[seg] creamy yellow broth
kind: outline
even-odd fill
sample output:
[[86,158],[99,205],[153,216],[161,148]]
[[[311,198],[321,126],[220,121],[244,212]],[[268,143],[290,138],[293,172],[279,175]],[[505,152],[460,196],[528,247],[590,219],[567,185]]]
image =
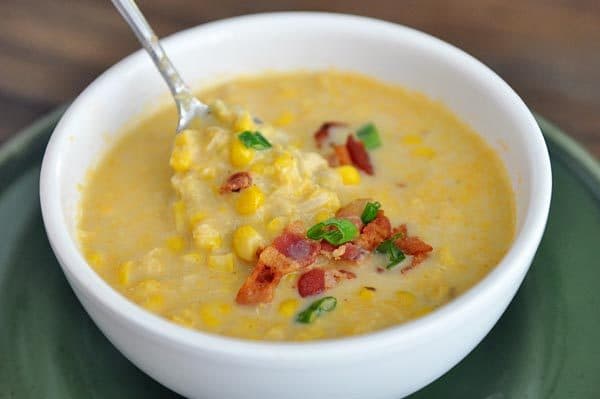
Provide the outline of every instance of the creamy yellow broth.
[[[87,259],[100,276],[126,297],[145,308],[183,326],[235,337],[270,340],[307,340],[360,334],[398,324],[432,311],[472,286],[494,267],[509,248],[514,235],[514,201],[507,174],[497,155],[467,126],[442,105],[421,95],[356,74],[324,71],[264,75],[233,80],[202,92],[199,97],[213,104],[214,118],[225,127],[206,124],[174,139],[175,111],[170,107],[140,122],[119,140],[91,174],[84,188],[79,231],[80,244]],[[357,198],[370,198],[379,201],[394,226],[406,223],[411,235],[417,235],[434,248],[427,260],[404,275],[399,268],[381,273],[376,270],[387,262],[382,255],[370,255],[359,266],[344,266],[358,275],[319,296],[301,298],[296,289],[297,273],[284,277],[271,303],[252,306],[236,304],[235,295],[255,264],[254,252],[257,247],[267,245],[293,220],[303,220],[306,227],[331,216],[341,206]],[[327,165],[326,150],[318,151],[312,135],[324,121],[343,121],[353,130],[370,121],[377,126],[383,146],[370,152],[376,175],[343,173]],[[309,325],[294,322],[296,314],[324,294],[336,297],[338,306]],[[259,194],[247,189],[239,193],[219,194],[219,186],[235,171],[250,171]],[[261,130],[274,147],[268,150],[248,152],[236,145],[237,133],[246,129]],[[264,120],[266,125],[257,125],[241,109],[250,110]]]

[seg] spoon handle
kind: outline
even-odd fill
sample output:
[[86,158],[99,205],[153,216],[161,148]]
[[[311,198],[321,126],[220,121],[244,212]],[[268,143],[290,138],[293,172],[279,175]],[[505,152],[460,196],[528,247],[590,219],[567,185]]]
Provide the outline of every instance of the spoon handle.
[[177,71],[161,46],[158,38],[133,0],[112,0],[113,4],[128,24],[157,67],[168,86],[175,100],[179,113],[178,132],[184,129],[191,121],[195,117],[208,112],[208,106],[196,99]]
[[148,53],[166,82],[174,97],[176,98],[182,94],[191,95],[191,92],[165,53],[159,42],[158,38],[133,0],[112,0],[112,2],[122,16],[129,25],[142,45]]

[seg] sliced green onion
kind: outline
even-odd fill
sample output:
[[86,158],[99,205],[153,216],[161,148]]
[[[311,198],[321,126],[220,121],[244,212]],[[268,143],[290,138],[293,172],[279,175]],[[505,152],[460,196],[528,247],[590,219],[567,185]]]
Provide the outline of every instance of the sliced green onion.
[[393,268],[405,259],[405,254],[395,245],[395,240],[399,238],[401,234],[395,234],[395,235],[381,243],[376,249],[377,252],[387,255],[389,262],[385,267],[389,270]]
[[320,299],[314,302],[307,308],[298,314],[296,318],[296,322],[308,324],[311,323],[318,317],[324,313],[332,311],[336,306],[337,302],[336,298],[331,296],[327,296]]
[[307,237],[314,240],[319,240],[323,239],[334,245],[339,245],[350,241],[358,236],[358,229],[353,223],[346,219],[336,218],[330,218],[311,227],[307,232]]
[[368,202],[365,207],[361,215],[361,219],[364,224],[368,224],[376,218],[377,214],[378,211],[381,206],[382,205],[378,202]]
[[248,148],[252,148],[258,150],[263,150],[271,148],[272,146],[264,136],[258,131],[253,132],[249,131],[245,131],[238,135],[239,140]]
[[358,129],[357,133],[357,137],[365,144],[366,149],[371,150],[378,148],[382,145],[377,128],[373,123],[367,123]]

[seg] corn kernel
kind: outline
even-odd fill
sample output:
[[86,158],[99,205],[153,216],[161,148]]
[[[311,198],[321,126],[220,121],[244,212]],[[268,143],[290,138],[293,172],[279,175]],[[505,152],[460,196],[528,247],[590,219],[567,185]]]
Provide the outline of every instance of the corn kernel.
[[220,233],[215,229],[211,226],[207,224],[199,224],[194,227],[192,234],[195,243],[199,248],[209,250],[214,250],[220,247],[222,241]]
[[165,302],[165,299],[163,295],[159,293],[158,293],[150,295],[143,303],[143,306],[148,309],[155,311],[161,310],[164,306]]
[[360,183],[361,179],[359,172],[356,168],[350,165],[344,165],[337,168],[336,169],[342,180],[345,185],[356,185]]
[[446,247],[442,247],[439,252],[440,261],[443,265],[448,266],[452,266],[456,265],[456,261],[451,251]]
[[91,251],[85,254],[85,257],[88,263],[94,267],[98,267],[101,266],[104,261],[104,257],[99,253]]
[[180,252],[184,249],[185,245],[185,239],[181,236],[172,236],[174,237],[169,237],[165,242],[168,249],[176,253]]
[[421,147],[414,149],[412,152],[413,155],[420,157],[431,159],[435,156],[435,152],[432,148],[428,147]]
[[200,316],[202,321],[206,326],[211,327],[218,327],[222,321],[218,317],[213,306],[209,304],[203,304],[200,308]]
[[217,118],[222,122],[226,122],[227,123],[231,121],[233,114],[221,100],[216,100],[212,105],[212,109]]
[[412,293],[405,291],[396,291],[396,296],[401,307],[411,307],[415,304],[416,300],[416,297]]
[[226,315],[231,313],[232,309],[232,305],[228,303],[222,303],[218,305],[218,311],[223,314]]
[[269,232],[276,233],[280,232],[285,226],[285,218],[281,216],[277,216],[279,217],[275,217],[268,222],[266,226],[266,227]]
[[293,122],[295,118],[293,114],[289,111],[283,111],[277,118],[274,122],[275,125],[281,127],[287,126]]
[[210,255],[208,258],[208,265],[210,269],[225,272],[234,272],[234,259],[232,253],[221,255]]
[[255,213],[264,203],[264,195],[260,189],[255,185],[241,192],[236,202],[235,206],[238,213],[243,215],[247,215]]
[[130,283],[131,275],[131,270],[133,266],[133,262],[131,261],[127,261],[122,263],[117,267],[117,277],[118,283],[124,286],[129,284]]
[[187,147],[177,146],[173,149],[170,159],[170,165],[174,171],[179,172],[184,172],[188,171],[191,167],[192,163],[192,158],[190,150]]
[[290,317],[294,315],[299,305],[299,301],[296,299],[288,299],[281,302],[278,309],[279,314],[286,317]]
[[233,166],[238,167],[242,167],[247,165],[253,160],[254,156],[254,150],[245,146],[237,137],[234,137],[231,142],[230,149],[230,162]]
[[216,169],[213,167],[205,167],[200,170],[199,173],[202,178],[206,180],[213,180],[216,176]]
[[190,224],[193,226],[197,225],[199,222],[203,221],[206,217],[206,213],[201,211],[194,213],[190,218]]
[[140,294],[146,295],[150,292],[159,290],[161,286],[160,282],[154,279],[149,279],[141,281],[137,284],[136,289]]
[[192,311],[189,309],[185,309],[184,311],[178,314],[175,314],[169,317],[170,320],[176,323],[185,327],[192,327],[193,325],[193,318]]
[[190,142],[190,135],[194,133],[194,130],[190,129],[186,129],[180,133],[175,135],[175,139],[174,142],[176,146],[184,146],[189,144]]
[[315,222],[318,223],[328,219],[332,217],[333,216],[331,211],[327,210],[321,210],[315,214]]
[[240,132],[253,130],[254,128],[254,124],[252,120],[252,117],[249,112],[245,111],[243,111],[236,119],[235,123],[233,128],[235,132]]
[[185,203],[182,201],[176,201],[173,205],[173,210],[176,229],[179,232],[183,232],[185,228]]
[[234,232],[232,242],[233,249],[240,258],[247,261],[251,261],[255,259],[257,250],[263,245],[263,238],[251,225],[242,225]]
[[412,144],[421,144],[422,140],[422,137],[416,134],[409,134],[402,137],[401,140],[403,144],[411,145]]
[[375,292],[365,287],[363,287],[359,290],[358,294],[359,298],[363,300],[368,301],[372,300],[375,296]]
[[294,160],[294,159],[291,154],[290,154],[286,152],[280,155],[275,159],[274,164],[275,168],[280,171],[281,171],[290,167],[293,166]]

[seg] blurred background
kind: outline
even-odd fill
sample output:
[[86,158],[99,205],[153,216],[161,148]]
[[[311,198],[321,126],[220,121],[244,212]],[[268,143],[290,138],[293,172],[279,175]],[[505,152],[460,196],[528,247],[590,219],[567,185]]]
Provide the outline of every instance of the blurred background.
[[[557,124],[581,142],[591,152],[600,158],[600,0],[452,0],[257,0],[251,1],[229,0],[206,1],[194,0],[137,0],[140,6],[159,36],[166,36],[176,31],[209,21],[249,13],[290,10],[312,10],[351,13],[374,17],[407,25],[429,33],[464,49],[492,68],[514,88],[531,108]],[[108,0],[0,0],[0,143],[48,111],[71,100],[105,69],[139,47],[133,35]]]

